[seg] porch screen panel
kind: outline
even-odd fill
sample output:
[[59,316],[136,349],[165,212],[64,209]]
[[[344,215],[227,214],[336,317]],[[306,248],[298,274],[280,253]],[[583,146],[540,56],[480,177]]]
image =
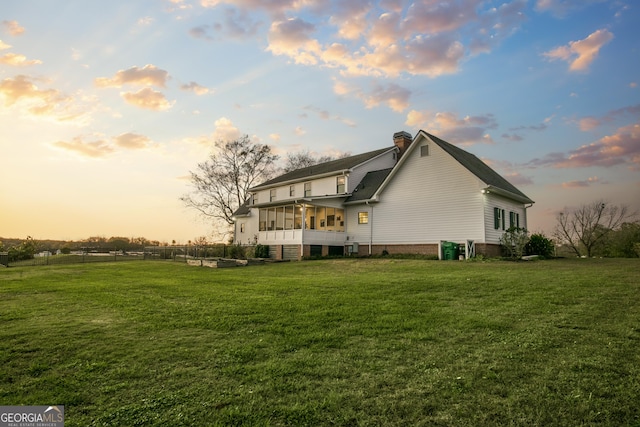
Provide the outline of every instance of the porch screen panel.
[[335,229],[336,222],[335,217],[335,208],[334,208],[328,207],[330,208],[326,208],[326,219],[327,231],[334,231]]
[[303,220],[302,215],[302,207],[300,206],[295,206],[294,213],[294,228],[297,229],[301,229]]
[[267,225],[267,210],[265,209],[260,209],[259,212],[259,231],[266,231]]
[[345,222],[344,214],[344,210],[342,209],[336,209],[336,231],[340,232],[344,232],[344,220]]
[[286,206],[285,209],[285,228],[286,230],[290,230],[294,228],[294,206],[290,205],[292,206]]
[[275,208],[269,208],[268,211],[267,230],[271,231],[275,230],[276,222],[276,215]]
[[283,230],[284,228],[284,217],[285,219],[284,211],[284,207],[279,207],[277,208],[276,209],[276,230]]
[[323,230],[323,231],[327,229],[326,218],[326,211],[325,207],[321,207],[319,206],[317,207],[316,208],[316,225],[318,230]]

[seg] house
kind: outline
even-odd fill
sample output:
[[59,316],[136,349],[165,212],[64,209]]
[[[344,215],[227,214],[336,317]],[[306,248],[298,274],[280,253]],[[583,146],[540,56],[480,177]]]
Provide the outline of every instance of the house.
[[304,256],[342,254],[370,255],[384,253],[416,253],[441,257],[444,241],[461,244],[467,257],[477,254],[492,256],[500,255],[500,236],[511,226],[527,228],[527,210],[534,202],[477,157],[425,131],[420,131],[414,138],[407,132],[395,132],[393,146],[296,170],[277,177],[250,189],[251,199],[235,212],[235,242],[240,244],[255,243],[269,245],[271,257],[278,259],[299,259]]

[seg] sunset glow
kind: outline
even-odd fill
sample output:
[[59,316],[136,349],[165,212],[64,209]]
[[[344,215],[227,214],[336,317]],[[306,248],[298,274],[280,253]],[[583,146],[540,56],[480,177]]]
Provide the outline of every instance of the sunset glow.
[[198,163],[205,160],[217,139],[233,139],[245,134],[270,146],[284,159],[287,152],[308,151],[318,155],[365,152],[393,145],[392,134],[403,129],[415,135],[420,128],[476,155],[537,202],[527,214],[531,231],[551,234],[557,211],[601,199],[640,210],[640,29],[640,4],[631,1],[535,0],[378,1],[288,0],[180,0],[87,2],[80,0],[53,2],[28,0],[1,2],[0,13],[0,237],[79,240],[93,235],[139,237],[181,243],[211,234],[212,226],[184,207],[178,198],[190,190],[188,176]]

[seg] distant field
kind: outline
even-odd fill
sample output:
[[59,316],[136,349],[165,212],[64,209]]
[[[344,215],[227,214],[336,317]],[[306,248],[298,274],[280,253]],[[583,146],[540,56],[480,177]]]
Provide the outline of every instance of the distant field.
[[467,426],[499,425],[512,426],[640,426],[640,259],[572,259],[524,263],[348,259],[282,263],[231,269],[209,269],[164,262],[84,264],[0,269],[0,405],[65,405],[66,426],[206,426],[210,425]]

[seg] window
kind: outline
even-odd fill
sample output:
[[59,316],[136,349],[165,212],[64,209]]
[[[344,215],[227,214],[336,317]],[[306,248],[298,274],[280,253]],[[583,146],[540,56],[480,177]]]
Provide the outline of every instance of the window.
[[270,200],[271,202],[276,200],[276,189],[271,189],[270,192]]
[[289,195],[290,197],[294,197],[295,195],[295,185],[290,185],[289,190]]
[[240,233],[244,233],[245,231],[245,223],[241,223],[240,226]]
[[510,212],[510,227],[520,228],[519,219],[519,213],[514,212]]
[[336,180],[337,182],[337,192],[338,194],[345,193],[345,176],[338,176]]
[[304,197],[310,197],[311,195],[311,184],[312,183],[308,182],[304,184]]
[[424,145],[420,147],[420,156],[423,157],[429,156],[429,145]]
[[498,230],[499,229],[505,230],[505,213],[504,209],[501,209],[497,207],[494,207],[494,229]]
[[253,196],[253,204],[258,204],[259,200],[259,193],[254,193]]
[[368,212],[358,212],[358,224],[368,224]]

